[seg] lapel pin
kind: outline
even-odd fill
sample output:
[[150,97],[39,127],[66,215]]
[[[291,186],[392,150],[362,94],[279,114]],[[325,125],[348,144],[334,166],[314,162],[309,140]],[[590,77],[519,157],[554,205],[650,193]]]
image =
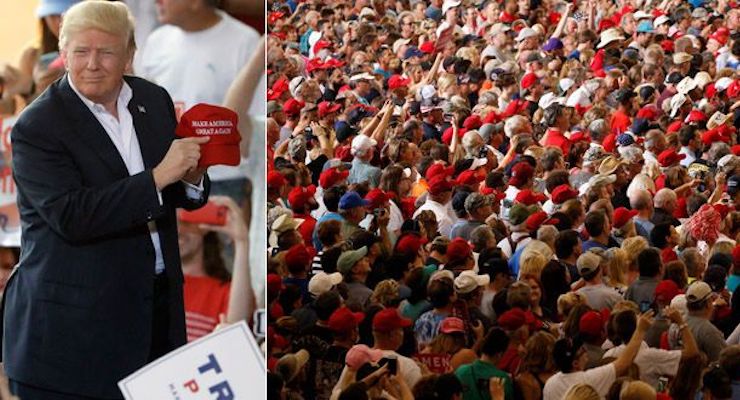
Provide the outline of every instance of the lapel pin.
[[140,105],[136,106],[138,107],[139,112],[144,113],[146,113],[146,110],[144,106]]

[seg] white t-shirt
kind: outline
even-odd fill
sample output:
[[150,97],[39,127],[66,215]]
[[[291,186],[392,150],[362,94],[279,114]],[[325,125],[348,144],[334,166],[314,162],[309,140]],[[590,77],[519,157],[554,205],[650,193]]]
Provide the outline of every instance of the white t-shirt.
[[[422,378],[421,370],[417,364],[411,359],[401,355],[391,350],[382,350],[383,354],[383,357],[396,357],[398,360],[398,367],[401,375],[409,388],[413,388],[416,383]],[[349,373],[347,366],[345,365],[335,386],[332,391],[331,399],[337,399],[343,388],[339,385],[344,381],[346,373]]]
[[451,208],[450,203],[444,205],[432,200],[429,197],[424,204],[415,211],[412,218],[416,218],[423,210],[431,210],[435,215],[437,220],[439,233],[444,236],[449,237],[450,232],[452,225],[458,220]]
[[[640,375],[640,379],[646,382],[654,388],[658,386],[660,376],[674,376],[677,372],[681,358],[682,350],[664,350],[650,347],[643,341],[633,362],[639,367]],[[626,346],[623,344],[609,350],[604,354],[604,358],[611,357],[618,357],[624,350]]]
[[571,386],[581,383],[588,384],[596,390],[601,398],[605,397],[609,389],[616,379],[616,371],[612,363],[588,370],[569,373],[558,372],[546,381],[543,391],[543,400],[561,400],[564,396]]
[[[238,73],[246,64],[256,49],[260,37],[257,31],[221,11],[216,11],[222,20],[212,27],[199,32],[187,32],[174,25],[165,25],[158,28],[149,35],[135,69],[136,74],[166,88],[173,100],[178,116],[197,103],[222,104],[226,93]],[[209,167],[209,177],[215,181],[242,178],[247,176],[247,161],[243,158],[239,167],[217,166]],[[265,103],[264,95],[256,95],[253,102]],[[260,91],[259,86],[256,93],[266,93]]]

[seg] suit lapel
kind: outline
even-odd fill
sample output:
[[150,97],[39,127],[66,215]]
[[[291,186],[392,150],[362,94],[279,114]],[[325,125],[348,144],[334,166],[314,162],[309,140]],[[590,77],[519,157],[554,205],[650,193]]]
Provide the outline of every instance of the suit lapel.
[[148,121],[148,116],[147,111],[143,103],[137,98],[136,91],[133,90],[133,96],[127,107],[132,116],[134,126],[141,151],[142,157],[144,163],[145,169],[150,169],[155,167],[162,158],[162,154],[160,154],[161,145],[157,140],[156,136],[152,134]]
[[128,171],[123,160],[114,144],[103,127],[70,86],[67,75],[59,83],[60,94],[63,101],[63,105],[68,112],[70,117],[74,119],[78,128],[78,132],[79,138],[94,150],[94,152],[113,173],[117,176],[129,176]]

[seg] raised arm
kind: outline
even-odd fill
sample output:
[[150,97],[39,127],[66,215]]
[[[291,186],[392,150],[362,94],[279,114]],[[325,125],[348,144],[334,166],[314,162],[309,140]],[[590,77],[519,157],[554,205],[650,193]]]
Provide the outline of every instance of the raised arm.
[[644,337],[645,333],[651,325],[653,321],[653,311],[649,310],[638,317],[637,328],[633,334],[631,339],[623,351],[613,363],[616,372],[616,376],[620,376],[627,372],[639,350]]

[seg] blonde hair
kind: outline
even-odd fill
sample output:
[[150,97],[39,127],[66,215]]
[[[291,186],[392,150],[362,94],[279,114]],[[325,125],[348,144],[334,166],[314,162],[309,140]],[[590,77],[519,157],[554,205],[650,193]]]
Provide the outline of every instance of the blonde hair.
[[519,273],[521,277],[528,275],[534,277],[538,280],[540,279],[541,273],[545,266],[547,265],[548,261],[542,253],[536,252],[530,252],[526,255],[522,254]]
[[623,384],[622,388],[620,392],[620,400],[649,400],[656,399],[657,394],[655,390],[648,384],[644,382],[640,381],[634,381]]
[[122,2],[111,2],[103,0],[89,0],[77,3],[67,10],[65,14],[61,25],[59,37],[59,48],[64,49],[73,35],[82,31],[90,29],[96,29],[117,36],[125,38],[127,49],[132,55],[136,48],[134,36],[134,21],[127,6]]
[[607,275],[609,279],[609,285],[618,288],[627,286],[626,276],[629,266],[628,262],[629,258],[627,253],[624,249],[618,248],[612,248],[606,251],[606,256],[608,260],[607,269]]
[[715,243],[711,250],[711,256],[716,254],[721,253],[728,255],[732,255],[733,250],[735,246],[730,241],[722,240]]
[[591,386],[587,384],[583,383],[578,384],[574,385],[565,393],[564,400],[600,400],[601,398],[596,390]]
[[377,284],[371,296],[371,302],[377,303],[382,305],[385,307],[393,307],[398,300],[400,295],[399,293],[400,287],[398,281],[391,279],[381,281]]
[[569,292],[559,296],[557,302],[557,310],[560,315],[565,319],[570,312],[575,306],[583,304],[587,304],[586,298],[582,294],[575,292]]
[[636,237],[631,237],[624,240],[620,248],[625,251],[627,257],[626,260],[628,268],[632,269],[636,271],[636,263],[637,255],[645,249],[649,247],[647,240],[641,236],[634,236]]

